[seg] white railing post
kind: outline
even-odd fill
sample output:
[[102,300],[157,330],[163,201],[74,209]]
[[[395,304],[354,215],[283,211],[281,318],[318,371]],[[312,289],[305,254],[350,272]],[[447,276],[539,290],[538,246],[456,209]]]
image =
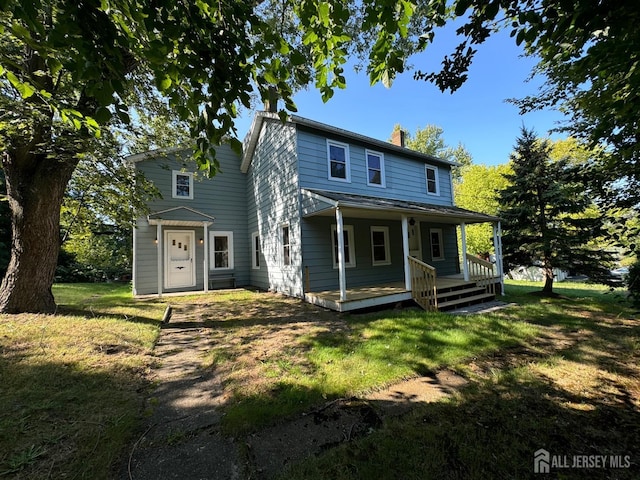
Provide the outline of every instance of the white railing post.
[[336,206],[336,231],[338,243],[338,261],[339,279],[340,297],[340,301],[346,301],[346,270],[345,265],[344,242],[344,229],[342,212],[340,208]]
[[404,264],[405,288],[407,290],[412,290],[412,278],[410,266],[409,261],[409,240],[408,219],[406,215],[401,216],[402,236],[402,241]]
[[466,225],[463,221],[460,225],[461,229],[462,256],[463,273],[463,277],[465,281],[469,281],[469,269],[467,259],[467,252],[466,229]]

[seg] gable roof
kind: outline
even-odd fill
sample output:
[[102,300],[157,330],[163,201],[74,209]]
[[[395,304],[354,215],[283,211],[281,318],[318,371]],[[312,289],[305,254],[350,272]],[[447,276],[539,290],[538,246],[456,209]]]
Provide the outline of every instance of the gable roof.
[[215,219],[214,217],[189,207],[179,206],[160,211],[149,213],[147,218],[150,225],[156,225],[160,222],[162,225],[179,226],[201,226],[205,223],[211,225]]
[[[340,138],[352,143],[356,143],[380,149],[427,163],[450,166],[460,166],[457,162],[450,161],[395,145],[389,142],[377,139],[319,122],[295,115],[290,115],[286,123],[295,125],[309,131]],[[259,112],[255,115],[250,129],[245,139],[243,156],[241,166],[241,172],[246,173],[251,163],[263,124],[265,120],[273,120],[281,122],[280,118],[277,114],[268,112]]]

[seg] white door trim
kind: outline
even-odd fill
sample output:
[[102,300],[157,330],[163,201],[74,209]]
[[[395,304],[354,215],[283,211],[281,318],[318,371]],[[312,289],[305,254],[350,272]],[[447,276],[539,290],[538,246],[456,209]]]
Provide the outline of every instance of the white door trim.
[[[184,288],[194,287],[196,283],[195,254],[195,230],[165,230],[163,236],[164,242],[164,285],[165,289]],[[170,283],[170,277],[172,265],[172,262],[170,258],[170,241],[169,236],[172,234],[188,235],[188,243],[187,247],[189,254],[187,259],[189,263],[188,267],[191,273],[188,280],[183,283],[177,285]]]

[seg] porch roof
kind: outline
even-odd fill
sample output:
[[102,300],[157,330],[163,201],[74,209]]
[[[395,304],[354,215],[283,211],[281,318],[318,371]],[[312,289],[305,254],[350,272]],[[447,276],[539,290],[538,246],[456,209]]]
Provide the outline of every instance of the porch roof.
[[304,217],[319,216],[330,216],[334,214],[335,208],[341,208],[344,216],[360,218],[391,219],[396,219],[401,215],[406,215],[414,217],[418,220],[452,224],[465,223],[473,223],[496,222],[501,220],[497,217],[452,206],[442,206],[418,202],[367,196],[310,189],[302,189],[301,193],[304,199],[308,200],[304,213]]
[[201,227],[205,224],[212,225],[215,218],[211,216],[191,208],[181,206],[150,213],[147,218],[150,225],[156,225],[161,224],[167,226]]

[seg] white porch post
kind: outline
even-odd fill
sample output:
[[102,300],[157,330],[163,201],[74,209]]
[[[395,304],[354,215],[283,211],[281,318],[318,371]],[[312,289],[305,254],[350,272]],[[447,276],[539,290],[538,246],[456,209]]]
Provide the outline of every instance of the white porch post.
[[467,260],[467,252],[466,229],[466,225],[463,221],[460,225],[461,229],[461,233],[462,255],[463,275],[464,281],[469,281],[469,272]]
[[204,237],[203,236],[204,258],[204,268],[203,272],[204,286],[204,291],[207,292],[209,291],[208,283],[209,279],[209,258],[208,253],[209,255],[208,244],[208,223],[204,221],[203,225]]
[[346,300],[346,272],[345,265],[344,242],[344,229],[342,213],[339,207],[336,207],[336,231],[338,243],[338,262],[339,278],[340,298],[341,302]]
[[504,273],[503,266],[502,249],[501,226],[501,222],[499,221],[493,224],[494,248],[495,252],[497,273],[499,277],[501,286],[501,294],[505,296],[504,287]]
[[158,268],[157,272],[158,276],[158,285],[157,291],[158,297],[162,297],[163,276],[163,254],[162,221],[158,219],[156,236],[157,240],[157,262]]
[[402,233],[403,259],[404,268],[405,286],[405,290],[412,290],[412,282],[410,269],[409,262],[409,241],[408,218],[406,215],[402,215],[401,219]]

